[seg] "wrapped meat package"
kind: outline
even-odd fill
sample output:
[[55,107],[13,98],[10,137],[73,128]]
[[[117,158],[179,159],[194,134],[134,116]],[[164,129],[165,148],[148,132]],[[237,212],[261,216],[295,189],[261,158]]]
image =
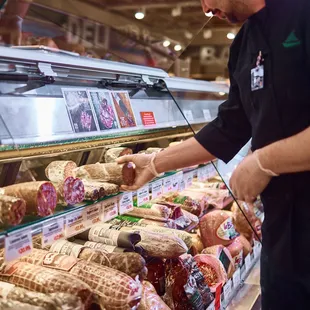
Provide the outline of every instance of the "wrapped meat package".
[[143,257],[136,253],[108,253],[104,251],[99,250],[100,246],[96,248],[96,244],[93,246],[88,247],[88,244],[82,245],[74,243],[64,240],[59,240],[54,243],[49,250],[50,252],[64,254],[90,262],[96,263],[100,265],[109,267],[120,271],[125,273],[131,277],[135,279],[137,275],[141,281],[146,277],[147,271],[146,266],[145,268],[146,263]]
[[165,221],[169,219],[171,215],[171,210],[166,206],[159,204],[153,203],[149,203],[139,207],[134,207],[133,210],[128,213],[129,215],[138,217],[143,218],[160,221]]
[[129,155],[133,154],[132,150],[128,148],[124,147],[116,147],[118,148],[113,148],[106,150],[105,154],[104,155],[104,159],[105,163],[114,163],[117,159],[118,158],[122,156]]
[[64,271],[87,283],[98,297],[101,307],[107,310],[126,309],[130,309],[138,305],[141,298],[142,288],[140,282],[133,279],[123,273],[113,269],[90,262],[86,262],[66,255],[55,253],[51,253],[41,250],[34,249],[31,256],[27,256],[20,259],[23,261],[38,266],[43,266]]
[[92,191],[94,191],[98,192],[99,196],[99,198],[102,198],[106,196],[110,196],[119,193],[119,185],[114,184],[105,182],[100,182],[88,180],[85,180],[83,181],[84,185],[88,191],[89,192],[87,200],[98,200],[96,199],[91,199],[92,194],[91,196]]
[[252,252],[252,247],[249,241],[242,235],[238,236],[235,240],[236,242],[240,242],[242,244],[243,248],[243,257],[245,258],[246,256]]
[[68,177],[73,176],[73,170],[78,167],[77,166],[75,162],[71,161],[53,161],[46,167],[45,172],[46,177],[52,182],[58,183],[63,181]]
[[223,211],[215,210],[203,216],[201,220],[199,225],[200,233],[204,247],[209,247],[214,245],[218,245],[220,244],[225,246],[230,244],[234,241],[232,240],[237,237],[237,233],[234,227],[232,220],[231,214],[227,211]]
[[227,281],[228,280],[227,275],[227,274],[223,265],[219,259],[212,255],[202,254],[195,256],[195,260],[201,272],[203,273],[205,280],[210,288],[212,293],[216,292],[216,287],[220,284],[224,285]]
[[23,199],[10,196],[2,195],[0,195],[0,225],[2,226],[6,226],[10,225],[14,226],[20,224],[22,221],[26,213],[26,203]]
[[203,244],[201,240],[201,238],[199,234],[191,234],[192,238],[192,245],[191,252],[194,256],[201,253],[201,252],[204,248]]
[[102,164],[98,163],[96,164],[86,165],[75,169],[74,172],[75,177],[88,180],[94,180],[102,182],[110,182],[119,185],[132,185],[135,179],[135,169],[131,163],[123,165],[119,165],[116,163],[110,163]]
[[0,274],[0,280],[29,290],[47,294],[52,293],[66,293],[76,297],[78,302],[79,298],[82,302],[88,310],[92,303],[97,302],[91,288],[87,284],[75,277],[69,274],[66,274],[57,270],[45,268],[41,266],[19,261],[20,262],[11,263],[3,267]]
[[11,196],[15,197],[20,198],[26,201],[26,214],[37,215],[44,217],[53,214],[57,204],[57,193],[55,188],[52,183],[48,182],[33,182],[21,183],[5,187],[0,189],[0,194]]
[[242,266],[243,262],[243,244],[239,241],[241,240],[236,238],[227,248],[229,251],[234,261],[234,264],[236,269]]

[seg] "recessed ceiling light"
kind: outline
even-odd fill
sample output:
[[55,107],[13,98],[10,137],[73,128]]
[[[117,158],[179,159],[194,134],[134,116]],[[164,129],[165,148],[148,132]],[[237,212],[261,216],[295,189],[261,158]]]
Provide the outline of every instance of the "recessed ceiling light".
[[228,34],[227,32],[227,38],[230,40],[234,40],[236,36],[233,32],[229,32]]
[[172,43],[168,40],[165,40],[163,43],[164,48],[165,47],[169,47],[171,44]]
[[219,92],[220,97],[221,96],[224,96],[225,94],[225,92]]
[[205,12],[205,15],[208,17],[213,17],[213,13],[211,11],[209,12]]
[[178,45],[175,45],[174,50],[177,51],[181,51],[182,50],[182,46],[180,44],[176,44]]
[[135,18],[139,20],[140,20],[144,19],[145,15],[145,10],[140,10],[135,13]]

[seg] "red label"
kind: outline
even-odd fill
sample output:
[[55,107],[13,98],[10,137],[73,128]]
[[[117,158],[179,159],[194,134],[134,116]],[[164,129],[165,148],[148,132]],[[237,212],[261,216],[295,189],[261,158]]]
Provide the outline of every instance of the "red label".
[[69,271],[76,265],[78,261],[76,258],[69,256],[61,254],[55,253],[50,253],[46,254],[43,260],[42,265],[44,267],[56,269],[58,270]]
[[155,117],[153,112],[140,112],[141,117],[143,125],[146,126],[156,125],[156,122]]
[[216,289],[215,298],[215,310],[219,310],[221,307],[221,297],[222,287],[222,283],[218,285]]

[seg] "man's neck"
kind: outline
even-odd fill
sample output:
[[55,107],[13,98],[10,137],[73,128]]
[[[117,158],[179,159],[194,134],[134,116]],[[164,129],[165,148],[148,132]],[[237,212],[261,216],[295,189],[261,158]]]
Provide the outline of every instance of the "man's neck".
[[250,10],[251,15],[254,15],[255,14],[261,10],[266,6],[266,0],[250,0],[248,5]]

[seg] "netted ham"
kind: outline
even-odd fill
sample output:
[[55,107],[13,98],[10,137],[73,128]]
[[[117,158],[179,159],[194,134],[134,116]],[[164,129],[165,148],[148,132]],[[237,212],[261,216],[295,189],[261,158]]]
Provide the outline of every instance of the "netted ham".
[[195,256],[195,260],[200,270],[203,274],[206,281],[212,292],[216,292],[216,287],[220,284],[224,285],[227,281],[227,274],[223,265],[219,259],[212,255],[202,254]]
[[105,163],[112,163],[116,161],[116,159],[122,156],[129,155],[133,154],[133,151],[131,149],[124,147],[116,147],[118,148],[113,148],[109,149],[105,152],[104,159]]
[[2,195],[0,195],[0,225],[2,226],[6,226],[10,225],[14,226],[20,224],[22,221],[26,213],[26,203],[23,199],[10,196]]
[[[253,231],[246,219],[245,217],[236,203],[234,203],[232,207],[233,217],[233,223],[237,231],[241,234],[251,243],[253,239]],[[255,216],[253,204],[249,204],[244,202],[238,202],[240,207],[255,230],[257,235],[261,238],[261,227],[262,223],[260,219]]]
[[75,177],[77,177],[88,180],[94,180],[102,182],[110,182],[119,185],[132,185],[135,179],[135,169],[131,163],[122,165],[118,165],[117,163],[107,163],[103,164],[97,163],[98,164],[86,165],[81,167],[75,168],[74,173]]
[[215,256],[215,257],[221,261],[227,273],[228,278],[230,278],[232,277],[235,270],[234,260],[231,255],[228,249],[221,245],[216,245],[202,250],[201,254],[207,254]]
[[144,281],[143,284],[142,292],[142,296],[140,304],[138,308],[138,310],[170,310],[170,309],[163,301],[159,296],[156,291],[154,287],[150,282]]
[[64,254],[95,263],[115,269],[125,273],[135,279],[137,275],[141,281],[146,277],[147,272],[146,265],[144,258],[140,255],[136,253],[109,253],[103,250],[100,250],[100,244],[96,243],[85,243],[85,245],[81,245],[64,240],[59,240],[54,243],[49,250],[51,252]]
[[83,181],[78,178],[71,177],[67,177],[65,180],[54,184],[57,191],[58,197],[58,203],[64,203],[70,205],[74,205],[83,201],[85,197],[85,191]]
[[21,260],[28,263],[49,268],[57,269],[65,271],[70,274],[83,281],[91,287],[94,293],[98,296],[100,305],[106,310],[131,309],[136,306],[137,306],[140,301],[142,290],[140,282],[133,279],[123,273],[113,269],[90,262],[79,260],[71,256],[55,253],[51,253],[41,250],[34,249],[30,256],[23,257]]
[[14,263],[9,264],[3,267],[0,274],[0,280],[33,291],[47,294],[52,293],[66,293],[76,297],[82,301],[86,309],[89,309],[90,307],[96,300],[91,288],[85,283],[72,275],[64,273],[54,269],[49,269],[41,266],[19,261]]
[[71,161],[53,161],[46,167],[45,172],[47,178],[51,181],[56,183],[64,181],[67,177],[73,176],[73,170],[78,167],[77,166],[75,162]]
[[234,261],[235,268],[241,267],[243,262],[243,244],[239,241],[241,240],[236,238],[233,242],[233,243],[228,246],[227,247]]
[[233,239],[237,237],[237,233],[235,229],[229,212],[223,211],[215,210],[203,216],[200,222],[199,226],[201,238],[204,245],[204,247],[209,247],[214,245],[218,245],[220,244],[225,246],[232,243]]
[[22,199],[26,201],[26,214],[37,215],[44,217],[53,214],[56,207],[57,201],[57,193],[55,188],[52,183],[48,182],[42,182],[39,181],[35,182],[30,182],[17,184],[5,187],[0,189],[0,194],[11,196]]

